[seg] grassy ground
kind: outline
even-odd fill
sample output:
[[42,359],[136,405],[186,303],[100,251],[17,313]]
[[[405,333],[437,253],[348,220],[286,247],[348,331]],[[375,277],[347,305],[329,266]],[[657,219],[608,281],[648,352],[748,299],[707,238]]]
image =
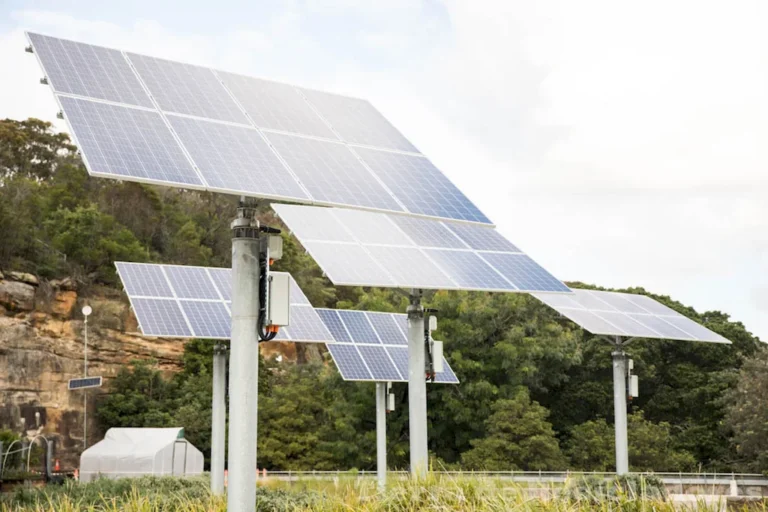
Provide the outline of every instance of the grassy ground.
[[[671,512],[676,508],[662,498],[641,497],[642,491],[631,490],[599,496],[592,492],[563,494],[555,499],[532,498],[524,488],[498,481],[432,476],[420,482],[406,480],[393,482],[384,494],[378,492],[374,481],[343,478],[332,480],[308,480],[292,483],[273,481],[259,486],[256,510],[265,512],[292,511],[364,512],[449,511],[493,511],[550,512],[614,511]],[[136,479],[102,480],[87,484],[72,482],[62,486],[50,486],[44,489],[23,489],[0,498],[0,512],[115,512],[119,511],[138,512],[222,512],[226,510],[226,498],[210,496],[207,479],[146,478]],[[697,510],[707,509],[702,504]]]

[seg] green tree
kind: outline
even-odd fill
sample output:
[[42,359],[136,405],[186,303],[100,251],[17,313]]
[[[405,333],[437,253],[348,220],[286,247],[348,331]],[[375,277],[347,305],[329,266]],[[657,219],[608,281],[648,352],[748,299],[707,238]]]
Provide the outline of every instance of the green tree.
[[746,362],[739,373],[736,386],[727,393],[726,400],[728,404],[725,426],[733,432],[733,441],[740,459],[740,467],[746,471],[757,471],[764,472],[768,471],[768,398],[768,349],[764,348]]
[[612,425],[608,425],[604,419],[599,419],[586,422],[573,428],[566,446],[566,453],[570,459],[572,468],[583,471],[590,471],[603,472],[615,469],[615,446],[614,429]]
[[174,388],[150,362],[144,361],[137,361],[128,366],[121,369],[108,388],[109,393],[100,400],[96,412],[100,427],[104,430],[114,427],[174,427],[173,416],[169,410],[169,406],[174,395]]
[[547,421],[548,411],[537,403],[531,401],[527,391],[521,390],[511,399],[501,399],[492,405],[492,414],[486,420],[487,436],[472,441],[472,449],[462,454],[462,463],[467,469],[480,470],[551,470],[566,468],[566,460],[561,451],[551,424]]
[[63,157],[76,150],[66,133],[53,133],[52,124],[38,119],[31,118],[24,121],[19,121],[8,119],[0,120],[0,182],[12,177],[24,177],[36,180],[44,180],[49,178],[55,173],[57,162]]

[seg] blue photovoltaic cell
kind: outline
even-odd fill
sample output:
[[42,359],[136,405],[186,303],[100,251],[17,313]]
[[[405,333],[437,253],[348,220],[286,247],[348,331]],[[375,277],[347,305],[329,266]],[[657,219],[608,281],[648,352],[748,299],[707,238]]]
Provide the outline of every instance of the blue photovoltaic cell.
[[137,317],[140,321],[141,331],[148,336],[169,336],[192,337],[193,333],[189,329],[185,321],[181,309],[175,300],[133,298],[131,302]]
[[525,254],[497,253],[482,253],[482,257],[505,277],[522,291],[546,291],[569,292],[570,290],[562,283],[550,274]]
[[187,301],[181,300],[180,304],[194,332],[195,336],[203,338],[212,338],[229,339],[231,335],[231,319],[230,314],[222,302]]
[[311,306],[307,306],[293,305],[290,310],[290,324],[288,327],[288,333],[292,341],[307,341],[314,342],[333,341],[332,335]]
[[102,386],[102,376],[96,377],[89,377],[77,379],[71,379],[68,383],[68,389],[71,390],[87,388],[98,387]]
[[461,251],[437,249],[425,249],[425,253],[448,275],[462,288],[471,289],[515,290],[515,288],[497,272],[487,264],[475,253],[468,251]]
[[393,153],[371,149],[355,148],[355,150],[378,177],[411,213],[486,223],[490,223],[489,219],[443,174],[426,157]]
[[342,310],[338,310],[337,312],[352,338],[353,343],[381,344],[366,316],[365,312],[360,311]]
[[293,86],[256,78],[225,72],[217,71],[219,77],[246,111],[256,126],[267,129],[271,129],[338,140],[336,136],[324,121],[316,114],[308,103]]
[[215,122],[172,115],[167,115],[168,119],[195,163],[210,188],[232,191],[261,197],[268,196],[302,199],[307,200],[308,196],[256,129],[248,127],[229,125]]
[[402,377],[406,382],[409,378],[409,361],[408,348],[402,347],[387,346],[386,349]]
[[366,145],[412,152],[419,151],[367,101],[309,89],[300,89],[323,117],[344,140],[351,143]]
[[423,247],[450,248],[455,248],[462,249],[466,248],[465,244],[454,234],[450,231],[440,222],[401,215],[389,215],[388,217],[398,225],[411,239],[417,245]]
[[435,375],[435,383],[459,384],[459,380],[455,374],[445,358],[443,358],[443,372],[437,373]]
[[382,268],[386,268],[388,273],[392,276],[395,285],[419,288],[438,289],[456,288],[456,284],[418,249],[410,247],[366,246],[366,250]]
[[407,339],[405,335],[398,326],[395,319],[398,315],[387,313],[382,313],[366,312],[367,315],[381,342],[386,345],[407,345]]
[[169,298],[173,297],[173,293],[159,265],[152,265],[118,262],[117,261],[116,265],[124,287],[129,296],[161,297],[165,297]]
[[205,268],[197,267],[171,266],[163,266],[166,275],[178,299],[200,299],[219,300],[220,298],[215,287],[209,278]]
[[31,43],[44,68],[47,77],[56,92],[65,93],[151,108],[155,108],[121,51],[36,34],[28,33]]
[[231,269],[221,268],[207,268],[208,271],[216,287],[220,293],[223,300],[227,301],[231,301],[232,287]]
[[328,344],[327,346],[340,373],[345,380],[373,380],[360,355],[354,345],[334,344]]
[[352,340],[345,328],[336,310],[324,309],[315,309],[316,312],[332,335],[336,342],[345,343],[352,343]]
[[129,58],[143,81],[162,110],[172,112],[249,125],[248,119],[232,98],[211,69],[132,53],[127,53]]
[[456,234],[471,248],[477,250],[483,250],[507,252],[522,252],[513,244],[506,239],[495,228],[446,222],[445,225]]
[[285,161],[296,176],[317,202],[343,204],[398,211],[403,211],[392,197],[360,162],[356,157],[344,144],[275,133],[265,133],[266,137]]
[[400,375],[397,369],[387,354],[385,348],[381,346],[359,345],[358,348],[359,352],[366,363],[371,374],[376,381],[396,381],[401,379]]
[[116,177],[149,180],[171,184],[203,187],[202,182],[159,114],[155,112],[61,96],[60,100],[67,120],[84,155],[91,173]]

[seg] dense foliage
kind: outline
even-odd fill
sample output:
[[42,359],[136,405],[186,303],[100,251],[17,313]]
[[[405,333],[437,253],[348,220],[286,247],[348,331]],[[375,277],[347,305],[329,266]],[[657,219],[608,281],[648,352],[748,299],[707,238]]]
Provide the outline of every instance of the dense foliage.
[[[613,469],[611,346],[574,326],[529,295],[461,292],[427,293],[426,304],[439,310],[440,326],[436,337],[445,341],[446,356],[462,382],[461,386],[428,386],[430,449],[437,464],[482,469],[560,469],[609,470]],[[226,196],[90,178],[66,136],[54,133],[41,121],[0,120],[0,268],[29,271],[46,278],[74,275],[85,295],[93,284],[117,286],[112,262],[117,259],[226,267],[230,261],[229,223],[237,199]],[[700,313],[666,297],[653,297],[732,340],[734,345],[655,341],[633,342],[628,348],[641,381],[641,396],[630,404],[630,462],[633,468],[647,470],[768,470],[765,426],[768,422],[768,408],[749,400],[765,396],[765,353],[759,351],[760,342],[741,325],[719,311]],[[373,468],[375,457],[373,385],[342,382],[328,361],[297,365],[263,360],[260,374],[259,465],[273,469]],[[124,370],[113,383],[97,412],[102,427],[184,425],[191,440],[207,453],[210,445],[210,342],[199,340],[187,344],[183,373],[166,379],[148,362]],[[285,256],[275,267],[292,273],[315,306],[404,312],[406,297],[401,290],[334,288],[294,238],[285,234]],[[392,467],[408,466],[407,385],[395,385],[397,409],[388,416],[388,450]],[[280,223],[264,208],[261,220],[277,227]],[[627,291],[648,293],[640,287]]]

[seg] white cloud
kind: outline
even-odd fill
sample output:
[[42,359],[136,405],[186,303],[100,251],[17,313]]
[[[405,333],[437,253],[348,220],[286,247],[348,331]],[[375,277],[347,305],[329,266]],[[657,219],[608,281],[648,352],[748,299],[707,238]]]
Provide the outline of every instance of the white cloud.
[[[704,309],[722,309],[768,338],[768,201],[768,145],[761,143],[768,138],[768,47],[764,30],[768,17],[762,0],[650,2],[634,4],[604,0],[531,2],[500,0],[447,2],[449,28],[437,26],[436,16],[417,2],[340,2],[293,3],[252,29],[241,23],[227,35],[179,36],[150,20],[123,27],[37,11],[17,13],[18,24],[82,40],[335,90],[368,98],[492,217],[499,229],[561,278],[615,286],[641,285]],[[0,69],[19,69],[13,79],[0,82],[0,98],[0,116],[24,117],[55,108],[47,90],[29,85],[40,76],[35,63],[18,48],[19,31],[0,36]],[[371,54],[367,60],[333,49],[306,30],[306,10],[324,15],[328,21],[342,15],[347,32],[350,13],[361,16],[366,25],[351,32]],[[376,67],[383,52],[391,57]]]

